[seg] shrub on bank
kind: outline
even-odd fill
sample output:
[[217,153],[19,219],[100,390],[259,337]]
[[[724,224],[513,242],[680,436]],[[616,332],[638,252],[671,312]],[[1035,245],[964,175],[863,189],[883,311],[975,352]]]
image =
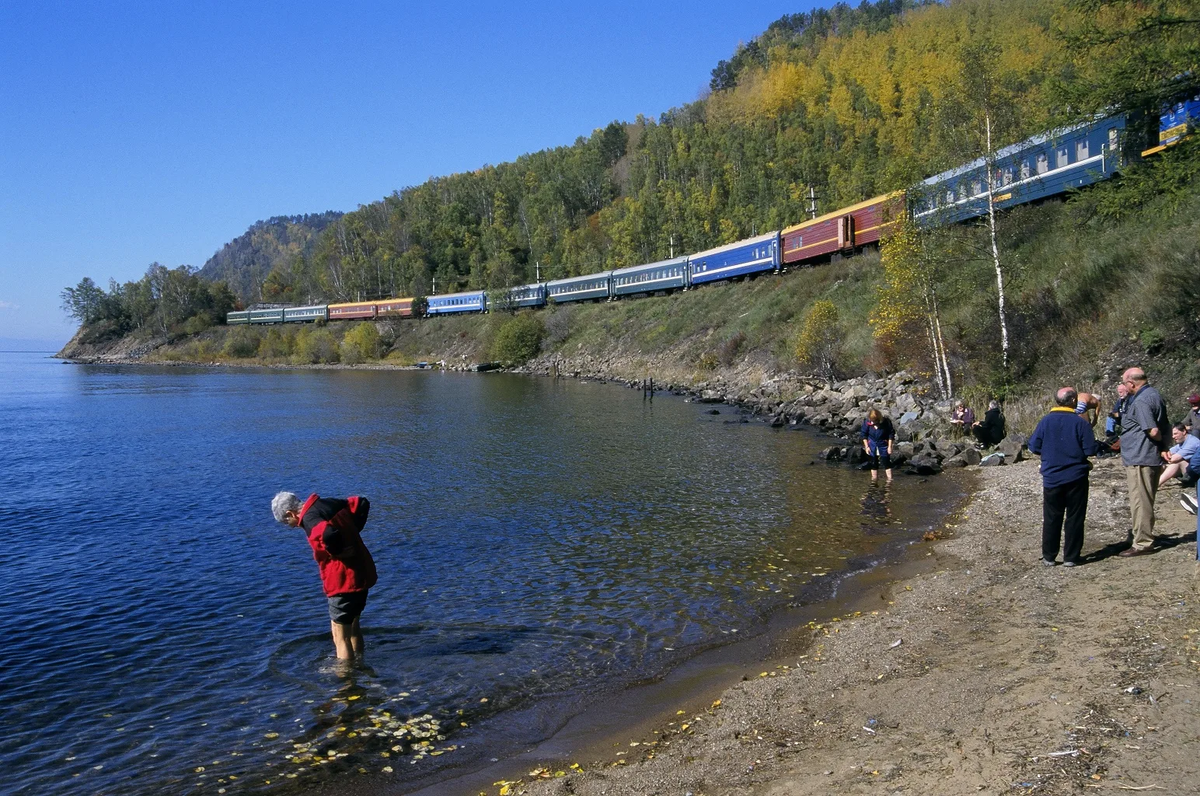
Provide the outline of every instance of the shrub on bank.
[[223,355],[234,358],[248,358],[253,357],[258,353],[260,345],[259,336],[256,330],[246,326],[239,326],[228,332],[223,348]]
[[333,331],[327,328],[321,328],[313,329],[303,328],[296,334],[293,358],[298,364],[330,364],[339,362],[339,342]]
[[540,317],[531,313],[525,313],[513,317],[504,322],[497,331],[492,346],[492,357],[507,366],[513,366],[522,364],[538,354],[542,341],[546,334],[545,326]]
[[358,325],[346,333],[340,347],[341,360],[347,364],[357,364],[367,360],[379,359],[381,349],[381,337],[375,324],[371,322],[365,322]]

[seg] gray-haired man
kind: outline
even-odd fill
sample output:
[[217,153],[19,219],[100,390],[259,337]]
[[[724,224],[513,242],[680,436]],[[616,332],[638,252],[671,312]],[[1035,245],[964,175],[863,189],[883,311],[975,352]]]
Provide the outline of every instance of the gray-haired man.
[[1166,406],[1159,392],[1148,384],[1144,371],[1136,366],[1123,372],[1122,381],[1129,389],[1130,397],[1122,419],[1122,432],[1120,437],[1122,461],[1126,468],[1132,523],[1133,542],[1130,548],[1121,552],[1119,556],[1128,557],[1149,553],[1154,542],[1154,504],[1163,463],[1161,456],[1170,435]]
[[333,641],[338,659],[349,660],[362,656],[365,646],[359,623],[359,617],[365,606],[369,589],[376,584],[377,576],[374,562],[360,536],[368,516],[370,504],[365,497],[352,496],[347,499],[323,499],[314,493],[302,504],[294,493],[280,491],[272,501],[272,513],[276,520],[292,527],[303,527],[319,568],[324,591],[327,596]]

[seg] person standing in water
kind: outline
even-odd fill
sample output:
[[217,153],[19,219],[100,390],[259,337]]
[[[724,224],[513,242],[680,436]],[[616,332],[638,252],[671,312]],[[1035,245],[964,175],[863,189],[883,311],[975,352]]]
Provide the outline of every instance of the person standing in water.
[[364,497],[352,496],[347,499],[321,498],[314,493],[302,504],[294,493],[280,491],[272,501],[272,513],[276,520],[291,527],[303,527],[317,563],[328,604],[332,635],[337,658],[341,660],[351,660],[362,657],[365,649],[359,618],[366,605],[369,590],[378,581],[375,564],[361,537],[369,512],[369,501]]
[[861,433],[863,445],[868,458],[872,481],[877,480],[879,470],[884,469],[887,482],[892,482],[891,456],[893,452],[895,434],[892,422],[879,409],[871,409],[863,423]]

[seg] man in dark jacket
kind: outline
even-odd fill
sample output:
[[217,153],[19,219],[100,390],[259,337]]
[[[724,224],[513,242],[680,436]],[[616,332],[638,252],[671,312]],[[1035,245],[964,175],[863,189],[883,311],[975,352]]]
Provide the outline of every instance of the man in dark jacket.
[[1042,557],[1044,565],[1053,566],[1062,540],[1063,566],[1073,567],[1080,563],[1089,488],[1088,474],[1091,468],[1088,458],[1097,454],[1098,446],[1090,424],[1076,411],[1077,393],[1072,387],[1063,387],[1056,395],[1056,407],[1040,421],[1028,443],[1029,451],[1040,456],[1043,491]]
[[314,493],[302,505],[295,493],[279,492],[272,501],[272,511],[276,520],[292,527],[303,526],[319,570],[328,605],[333,640],[338,659],[350,660],[363,655],[365,645],[358,620],[367,602],[368,590],[376,584],[377,576],[374,562],[360,535],[369,514],[369,501],[363,497],[353,496],[347,499],[323,499]]
[[974,424],[972,431],[977,441],[985,447],[996,445],[1005,438],[1005,419],[1001,411],[999,402],[993,399],[989,403],[989,407],[984,416],[983,420]]

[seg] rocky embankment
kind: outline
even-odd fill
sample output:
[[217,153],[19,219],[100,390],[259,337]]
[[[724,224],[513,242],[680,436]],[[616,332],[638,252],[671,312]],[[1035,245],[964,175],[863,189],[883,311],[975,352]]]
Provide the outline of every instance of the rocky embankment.
[[[757,419],[775,427],[807,425],[831,436],[849,440],[852,444],[828,446],[819,453],[820,459],[860,466],[867,460],[859,441],[859,431],[869,411],[875,407],[893,420],[897,438],[892,466],[921,475],[932,475],[946,468],[1017,463],[1024,458],[1026,437],[1012,433],[994,449],[1002,456],[985,455],[969,436],[964,436],[949,423],[953,402],[935,397],[936,387],[906,371],[883,377],[868,375],[842,380],[827,381],[793,372],[767,374],[759,370],[735,370],[709,380],[692,383],[655,383],[653,387],[701,403],[724,404],[742,409],[742,420]],[[620,367],[596,367],[593,361],[581,366],[566,366],[558,361],[539,361],[525,371],[542,375],[615,381],[636,389],[647,389],[649,380],[622,378]]]

